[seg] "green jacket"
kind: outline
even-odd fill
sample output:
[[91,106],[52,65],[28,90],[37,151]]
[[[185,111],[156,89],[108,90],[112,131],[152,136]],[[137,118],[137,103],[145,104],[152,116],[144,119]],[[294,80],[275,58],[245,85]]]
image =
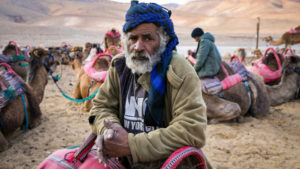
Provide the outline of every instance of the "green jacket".
[[196,54],[196,58],[197,60],[195,65],[194,66],[195,71],[196,71],[199,78],[210,76],[215,76],[219,70],[220,69],[221,57],[214,43],[215,39],[214,39],[213,35],[208,32],[204,34],[203,34],[200,39],[198,43],[198,46]]
[[[167,127],[165,128],[160,128],[148,133],[140,133],[135,135],[129,132],[128,140],[132,157],[134,162],[148,162],[169,157],[173,152],[182,147],[185,146],[203,147],[205,143],[205,129],[207,124],[206,111],[206,106],[202,97],[200,81],[192,67],[187,62],[184,58],[173,52],[173,56],[167,72],[167,88],[165,98],[164,117]],[[107,78],[103,84],[102,84],[98,93],[93,100],[93,106],[90,112],[93,121],[90,121],[92,132],[98,135],[103,134],[105,128],[103,123],[103,119],[106,118],[117,124],[121,125],[123,117],[123,109],[121,92],[120,79],[114,64],[116,60],[125,56],[123,55],[119,55],[113,59]],[[145,73],[139,77],[138,82],[149,92],[150,78],[150,73]]]

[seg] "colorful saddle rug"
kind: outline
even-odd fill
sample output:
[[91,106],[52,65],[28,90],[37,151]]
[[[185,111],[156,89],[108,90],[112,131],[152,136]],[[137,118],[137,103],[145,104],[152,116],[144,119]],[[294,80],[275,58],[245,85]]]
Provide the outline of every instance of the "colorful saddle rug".
[[103,83],[107,75],[107,72],[109,71],[97,71],[94,67],[95,64],[98,59],[103,56],[109,56],[111,60],[112,59],[111,55],[101,53],[99,54],[94,58],[85,64],[84,69],[84,70],[89,77],[97,81],[97,82],[101,82]]
[[[97,136],[91,133],[89,136],[80,147],[76,146],[71,148],[61,149],[53,153],[42,162],[36,169],[126,169],[117,159],[113,158],[109,159],[109,163],[108,166],[104,166],[104,164],[99,162],[97,156],[96,151],[93,147]],[[183,159],[189,156],[193,156],[197,159],[198,165],[200,169],[206,169],[207,167],[206,158],[201,150],[193,147],[188,146],[180,149],[174,152],[168,159],[164,164],[161,169],[175,169],[180,163]]]
[[[240,61],[238,57],[235,55],[233,55],[230,59],[229,66],[232,68],[234,72],[239,74],[242,78],[244,81],[248,79],[249,77],[249,72],[243,64],[242,65],[243,60]],[[234,58],[235,60],[235,61],[233,60]]]
[[[14,72],[8,64],[4,63],[0,63],[0,73],[1,79],[5,80],[5,82],[1,80],[0,81],[1,90],[0,93],[0,109],[6,106],[11,100],[24,93],[26,89],[24,84],[20,77]],[[4,83],[6,82],[7,84]]]
[[[276,80],[280,78],[282,74],[281,75],[281,71],[282,69],[280,60],[276,52],[273,48],[269,47],[265,52],[263,57],[251,63],[253,64],[248,68],[249,70],[250,71],[255,73],[263,77],[265,83],[270,82],[271,82]],[[263,61],[265,58],[267,54],[270,50],[274,53],[278,66],[278,70],[274,71],[270,70],[268,66],[263,63]]]
[[199,79],[201,80],[201,87],[202,91],[206,94],[213,95],[215,95],[222,91],[223,89],[221,82],[217,77],[212,77],[210,78],[203,78]]
[[247,80],[249,76],[249,72],[247,71],[245,67],[241,62],[237,61],[233,62],[231,59],[229,66],[234,70],[235,74],[231,75],[230,76],[222,63],[221,66],[221,67],[223,71],[226,75],[226,79],[225,77],[221,82],[217,77],[207,78],[201,78],[202,91],[207,94],[209,94],[213,95],[217,94],[223,90],[226,90],[230,88],[243,81],[245,81]]

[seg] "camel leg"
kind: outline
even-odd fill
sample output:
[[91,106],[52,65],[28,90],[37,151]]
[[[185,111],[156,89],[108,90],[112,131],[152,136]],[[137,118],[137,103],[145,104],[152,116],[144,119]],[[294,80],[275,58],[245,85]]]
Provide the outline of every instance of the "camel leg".
[[85,101],[83,105],[83,111],[88,112],[89,112],[90,108],[91,110],[92,104],[91,100],[87,100],[89,101]]
[[1,131],[0,132],[0,152],[2,152],[8,149],[8,144],[9,146],[8,142]]
[[78,99],[82,98],[81,97],[80,86],[80,78],[78,78],[78,79],[75,86],[73,94],[73,98]]

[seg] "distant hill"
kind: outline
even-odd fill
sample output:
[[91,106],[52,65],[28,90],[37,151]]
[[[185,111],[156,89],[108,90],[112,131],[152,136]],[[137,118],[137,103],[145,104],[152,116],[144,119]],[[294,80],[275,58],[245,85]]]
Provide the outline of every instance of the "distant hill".
[[[113,27],[121,30],[124,23],[126,11],[130,7],[130,3],[122,3],[106,0],[0,0],[0,21],[2,25],[0,28],[1,41],[6,41],[12,39],[10,35],[20,37],[25,35],[30,41],[31,38],[40,39],[42,35],[44,39],[51,36],[53,42],[58,39],[56,36],[63,39],[67,35],[69,39],[76,38],[81,41],[84,35],[77,35],[81,32],[92,35],[93,37],[86,37],[91,39],[99,35],[103,36],[105,32]],[[183,5],[179,5],[175,3],[165,4],[163,6],[172,10],[172,19],[174,23],[176,32],[181,38],[190,39],[190,33],[193,28],[200,27],[207,31],[217,34],[231,35],[236,34],[244,34],[253,37],[256,31],[257,17],[260,17],[260,34],[279,35],[295,27],[300,24],[300,0],[199,0],[197,1],[192,1]],[[36,30],[31,33],[30,30]],[[38,30],[44,30],[39,33]],[[26,30],[26,35],[23,30]]]
[[280,33],[300,24],[300,0],[198,0],[179,6],[174,12],[174,19],[175,25],[182,27],[190,27],[190,29],[197,26],[203,27],[209,30],[220,33],[228,33],[232,32],[239,33],[251,33],[256,29],[257,17],[260,17],[261,21],[261,33],[267,33],[271,32],[276,33]]
[[165,4],[162,4],[163,7],[170,9],[174,9],[179,7],[179,4],[175,3],[169,3]]

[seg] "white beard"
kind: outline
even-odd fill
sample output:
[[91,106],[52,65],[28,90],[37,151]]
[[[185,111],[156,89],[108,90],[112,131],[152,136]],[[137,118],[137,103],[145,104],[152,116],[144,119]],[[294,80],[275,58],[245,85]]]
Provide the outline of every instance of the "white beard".
[[[147,72],[151,72],[153,68],[161,59],[161,53],[157,52],[156,52],[151,56],[146,52],[138,53],[140,52],[133,52],[131,53],[127,50],[125,50],[126,63],[127,67],[131,69],[132,73],[143,74]],[[137,57],[141,57],[146,59],[144,60],[133,59]]]

